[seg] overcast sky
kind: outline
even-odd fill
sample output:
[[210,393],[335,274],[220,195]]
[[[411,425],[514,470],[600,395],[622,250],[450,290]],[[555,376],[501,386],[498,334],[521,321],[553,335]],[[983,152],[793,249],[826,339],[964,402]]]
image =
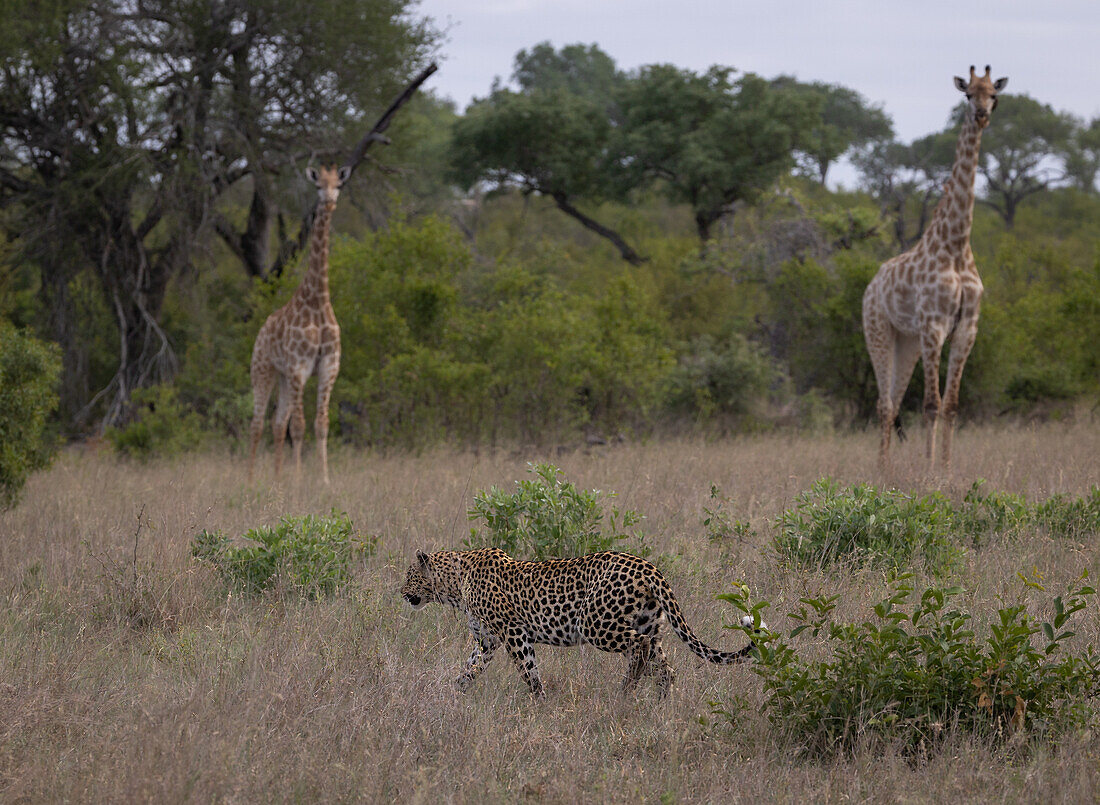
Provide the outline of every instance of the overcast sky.
[[995,3],[970,0],[818,0],[755,0],[422,0],[419,10],[447,32],[440,71],[429,84],[463,108],[473,96],[485,96],[495,75],[509,79],[515,52],[547,39],[557,48],[570,43],[597,43],[624,70],[659,61],[698,71],[717,63],[771,77],[781,73],[848,86],[887,109],[899,137],[907,141],[942,128],[959,95],[952,82],[953,75],[967,75],[968,65],[992,64],[994,77],[1009,76],[1008,92],[1025,92],[1054,107],[1088,119],[1100,114],[1100,0],[1001,0]]

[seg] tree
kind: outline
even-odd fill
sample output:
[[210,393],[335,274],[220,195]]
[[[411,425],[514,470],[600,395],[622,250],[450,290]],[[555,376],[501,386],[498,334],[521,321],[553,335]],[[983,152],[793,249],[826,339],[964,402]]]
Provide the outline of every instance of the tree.
[[982,201],[1000,214],[1008,228],[1012,228],[1019,204],[1028,197],[1046,189],[1065,177],[1057,164],[1057,157],[1065,152],[1074,128],[1072,118],[1067,114],[1055,112],[1049,105],[1042,104],[1026,95],[1013,95],[1001,97],[991,125],[983,134],[979,168],[986,181],[986,190]]
[[824,186],[829,167],[839,158],[853,149],[863,147],[877,141],[885,141],[893,138],[893,126],[889,116],[880,106],[870,105],[861,94],[847,87],[819,82],[804,84],[789,76],[781,76],[772,82],[773,87],[786,91],[804,94],[815,100],[821,112],[815,122],[800,134],[799,160],[809,174],[815,174]]
[[1094,119],[1088,124],[1080,123],[1075,125],[1073,134],[1066,146],[1063,156],[1067,176],[1078,189],[1088,192],[1095,192],[1097,175],[1100,171],[1100,117]]
[[451,159],[453,178],[467,188],[484,181],[498,187],[512,185],[549,197],[560,210],[614,245],[624,259],[637,266],[644,259],[617,233],[582,212],[576,205],[580,198],[599,199],[615,192],[615,164],[612,152],[612,125],[605,109],[592,99],[561,89],[536,89],[523,93],[497,88],[488,98],[474,102],[454,127]]
[[801,132],[814,122],[815,103],[803,95],[775,90],[764,79],[748,73],[733,83],[730,68],[716,66],[701,75],[666,64],[645,66],[625,82],[619,96],[624,144],[622,151],[625,163],[635,176],[633,186],[641,185],[641,179],[657,180],[671,200],[691,205],[699,238],[704,244],[711,239],[713,225],[741,201],[751,201],[790,169]]
[[[308,226],[288,219],[287,208],[302,206],[288,189],[305,161],[345,145],[369,108],[378,106],[426,53],[436,35],[429,25],[407,16],[408,0],[321,1],[305,4],[281,0],[149,0],[136,4],[122,0],[73,1],[47,5],[21,0],[0,39],[0,186],[3,203],[13,210],[9,231],[21,237],[25,257],[40,266],[43,302],[64,355],[63,405],[70,414],[77,405],[81,361],[68,293],[77,275],[91,274],[119,328],[118,368],[109,384],[82,410],[90,414],[98,400],[106,401],[105,425],[123,417],[131,390],[169,378],[175,370],[175,353],[159,321],[168,284],[192,266],[195,243],[212,227],[252,276],[280,270],[302,245]],[[249,208],[242,227],[220,201],[234,192]]]

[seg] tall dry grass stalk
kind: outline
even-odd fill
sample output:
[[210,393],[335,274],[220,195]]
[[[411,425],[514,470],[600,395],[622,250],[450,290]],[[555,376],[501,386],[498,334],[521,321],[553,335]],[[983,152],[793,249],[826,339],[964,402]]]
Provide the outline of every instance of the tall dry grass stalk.
[[[740,800],[1093,801],[1100,776],[1097,739],[1076,735],[1056,747],[990,748],[960,737],[945,751],[920,761],[872,752],[827,763],[805,759],[759,715],[763,692],[749,668],[705,666],[669,635],[678,684],[664,702],[644,685],[635,698],[620,695],[624,659],[589,649],[537,649],[548,697],[533,702],[506,658],[498,658],[469,695],[458,694],[450,684],[464,658],[464,623],[436,607],[410,613],[394,594],[416,549],[460,548],[469,527],[464,514],[475,490],[523,478],[528,460],[553,460],[577,486],[618,491],[618,504],[643,512],[647,543],[671,582],[694,628],[710,644],[737,648],[744,638],[721,628],[734,614],[713,598],[739,579],[774,604],[768,619],[777,627],[798,597],[815,590],[841,593],[838,617],[865,618],[867,604],[885,589],[881,573],[853,571],[829,574],[780,570],[769,551],[770,522],[815,480],[828,474],[845,483],[876,479],[874,436],[869,434],[817,437],[769,436],[714,442],[674,440],[562,455],[449,453],[386,457],[343,450],[332,457],[333,484],[326,489],[310,471],[301,484],[245,483],[243,459],[206,454],[142,466],[74,450],[28,484],[23,503],[0,520],[0,801],[180,801],[356,800],[425,802],[728,801]],[[238,533],[287,515],[328,512],[346,510],[360,531],[381,536],[379,550],[359,565],[351,592],[329,601],[245,600],[225,593],[209,570],[191,562],[189,541],[202,528]],[[1057,492],[1081,495],[1100,482],[1100,427],[1080,424],[964,429],[958,435],[957,466],[950,478],[928,473],[913,441],[898,451],[889,484],[917,491],[940,489],[958,499],[976,478],[1036,500]],[[1096,546],[1034,536],[971,550],[964,575],[972,606],[985,610],[1016,588],[1015,572],[1037,568],[1055,586],[1098,564]],[[734,516],[750,521],[760,536],[725,545],[706,540],[701,522],[712,482],[730,497]],[[743,716],[736,726],[711,718],[708,701],[735,702]],[[1092,615],[1079,639],[1096,641],[1100,626]]]

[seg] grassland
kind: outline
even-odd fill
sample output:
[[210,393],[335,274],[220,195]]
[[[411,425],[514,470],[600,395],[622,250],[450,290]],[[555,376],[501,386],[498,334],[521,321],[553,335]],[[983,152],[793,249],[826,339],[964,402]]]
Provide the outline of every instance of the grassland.
[[[532,701],[509,662],[499,657],[469,694],[458,694],[450,683],[465,655],[464,623],[438,606],[411,613],[395,594],[415,550],[460,547],[468,531],[465,512],[475,490],[523,478],[529,460],[552,460],[579,486],[618,491],[620,505],[640,511],[651,556],[664,570],[699,636],[716,647],[740,647],[744,636],[721,629],[735,614],[717,596],[739,579],[772,603],[771,626],[786,626],[785,612],[807,592],[841,593],[837,617],[860,620],[886,586],[881,571],[851,569],[827,573],[782,569],[769,549],[771,521],[817,478],[829,475],[845,483],[877,479],[873,434],[820,436],[764,436],[717,442],[674,440],[549,455],[533,451],[386,456],[346,451],[333,455],[333,485],[323,487],[309,459],[301,485],[275,484],[269,476],[248,487],[241,458],[210,453],[142,465],[75,448],[29,482],[21,505],[0,516],[0,801],[190,801],[349,800],[422,802],[727,801],[1094,801],[1100,788],[1100,736],[1072,734],[1053,745],[1024,740],[993,747],[959,735],[939,751],[917,759],[882,750],[829,761],[807,759],[759,713],[764,693],[748,666],[705,666],[671,636],[666,641],[679,676],[673,694],[662,702],[647,685],[629,699],[619,692],[624,660],[591,649],[538,649],[546,700]],[[191,561],[189,541],[202,528],[236,533],[289,515],[346,510],[361,532],[380,536],[378,551],[358,564],[350,593],[313,604],[271,595],[254,601],[227,594],[209,569]],[[913,491],[940,489],[957,501],[978,477],[994,488],[1042,499],[1054,493],[1082,495],[1100,482],[1100,426],[1086,415],[1073,424],[963,428],[958,435],[956,468],[950,476],[927,474],[916,438],[902,447],[888,483]],[[992,540],[968,552],[961,577],[970,607],[982,612],[1019,593],[1018,571],[1039,571],[1050,587],[1060,587],[1087,567],[1100,572],[1100,546],[1034,534]],[[708,541],[701,522],[713,482],[729,497],[732,515],[750,522],[758,536]],[[1075,639],[1100,645],[1100,620],[1092,613]],[[733,705],[736,724],[712,715],[710,701]]]

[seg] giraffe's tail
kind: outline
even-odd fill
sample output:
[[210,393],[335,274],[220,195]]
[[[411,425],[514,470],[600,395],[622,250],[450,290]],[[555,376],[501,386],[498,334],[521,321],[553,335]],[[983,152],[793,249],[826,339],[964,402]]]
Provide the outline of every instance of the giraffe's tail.
[[903,442],[908,438],[903,426],[899,414],[899,416],[895,418],[894,424],[897,436],[899,442]]

